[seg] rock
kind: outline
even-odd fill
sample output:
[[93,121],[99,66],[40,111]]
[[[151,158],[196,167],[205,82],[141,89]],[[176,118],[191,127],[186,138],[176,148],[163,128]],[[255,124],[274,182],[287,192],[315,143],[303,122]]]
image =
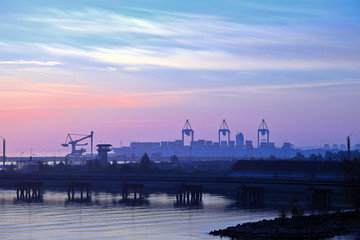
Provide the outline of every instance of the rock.
[[304,216],[299,216],[291,218],[282,219],[278,218],[271,220],[262,220],[258,222],[239,224],[234,227],[229,227],[226,229],[209,232],[213,235],[221,235],[236,238],[276,239],[318,239],[332,237],[338,235],[356,232],[360,232],[360,218],[358,213],[354,212],[336,212],[338,213]]

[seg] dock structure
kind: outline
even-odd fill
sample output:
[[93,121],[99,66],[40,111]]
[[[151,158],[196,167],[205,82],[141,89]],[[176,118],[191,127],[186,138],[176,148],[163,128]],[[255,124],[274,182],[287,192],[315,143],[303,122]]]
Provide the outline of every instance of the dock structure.
[[141,200],[142,198],[142,193],[144,186],[144,184],[131,184],[124,182],[124,184],[122,186],[122,196],[124,200],[127,200],[129,196],[129,192],[130,194],[132,189],[133,190],[134,198],[134,200],[138,199]]
[[[80,192],[80,200],[82,201],[86,200],[86,201],[90,200],[90,197],[89,190],[91,186],[91,184],[89,183],[82,183],[76,182],[72,182],[68,184],[66,184],[66,186],[68,189],[68,197],[70,201],[74,201],[75,199],[75,191],[77,188]],[[86,190],[86,198],[84,198],[84,194]]]
[[332,193],[332,190],[326,189],[315,189],[313,188],[309,190],[312,190],[312,206],[315,208],[323,209],[331,206],[331,201],[330,197]]
[[40,182],[23,182],[22,180],[22,182],[15,184],[17,193],[17,200],[26,200],[24,201],[31,200],[37,200],[41,199],[42,195],[41,194],[41,189],[42,183]]
[[176,198],[177,203],[182,204],[190,203],[195,204],[199,203],[202,201],[203,187],[202,185],[197,185],[183,184],[177,189]]
[[264,202],[264,187],[248,187],[244,185],[243,186],[237,189],[237,201],[242,205],[248,207],[258,207],[263,206]]

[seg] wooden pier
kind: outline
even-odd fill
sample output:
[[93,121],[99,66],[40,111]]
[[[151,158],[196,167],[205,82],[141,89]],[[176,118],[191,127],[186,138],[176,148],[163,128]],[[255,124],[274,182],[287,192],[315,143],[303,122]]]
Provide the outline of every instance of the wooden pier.
[[133,198],[134,200],[138,199],[141,200],[142,198],[142,193],[144,186],[144,184],[130,184],[125,182],[122,186],[123,191],[122,192],[122,196],[124,200],[127,200],[130,192],[133,190],[134,198]]
[[193,204],[197,204],[201,202],[202,201],[203,187],[202,185],[194,185],[182,184],[178,189],[176,195],[176,200],[178,204],[189,204],[189,203]]
[[41,189],[42,183],[40,182],[21,182],[16,184],[15,183],[17,195],[17,200],[23,200],[27,201],[34,200],[40,200],[42,196],[41,193]]
[[244,185],[242,187],[238,188],[237,195],[237,199],[238,203],[242,203],[240,204],[247,207],[251,206],[252,207],[258,207],[263,206],[264,202],[264,187],[248,187]]
[[332,190],[326,189],[316,189],[312,188],[314,189],[309,189],[312,190],[312,206],[315,208],[323,209],[331,206],[331,201],[330,197],[332,193]]
[[[68,187],[68,197],[70,201],[74,201],[75,199],[75,191],[77,188],[80,192],[80,200],[83,201],[89,201],[90,199],[89,188],[90,190],[91,185],[90,183],[86,183],[70,182],[72,183],[66,184],[66,187]],[[86,198],[84,198],[85,190],[86,192]]]

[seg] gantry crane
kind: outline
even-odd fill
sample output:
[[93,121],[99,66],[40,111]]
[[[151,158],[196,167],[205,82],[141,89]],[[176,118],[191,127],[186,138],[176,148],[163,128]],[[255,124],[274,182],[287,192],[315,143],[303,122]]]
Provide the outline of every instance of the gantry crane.
[[186,122],[182,130],[182,141],[184,146],[185,135],[190,137],[191,135],[191,141],[194,141],[194,131],[191,127],[190,122],[189,124],[189,120],[186,120]]
[[229,145],[230,141],[230,131],[228,126],[224,118],[223,121],[219,129],[219,143],[221,143],[221,133],[225,138],[226,134],[228,138],[227,144]]
[[262,121],[259,127],[258,132],[258,149],[260,146],[260,133],[262,137],[266,135],[266,142],[268,145],[269,141],[269,130],[267,126],[267,124],[266,124],[264,119],[262,119]]
[[[80,158],[85,156],[82,154],[86,152],[87,151],[83,148],[79,149],[76,149],[76,146],[85,146],[89,144],[87,143],[82,144],[78,143],[88,138],[92,139],[91,140],[91,156],[93,153],[93,132],[92,130],[90,135],[76,134],[68,134],[66,140],[64,144],[61,145],[64,147],[69,147],[70,144],[72,148],[72,149],[71,153],[66,155],[66,157],[76,158]],[[73,136],[82,136],[82,138],[75,140],[73,140]]]

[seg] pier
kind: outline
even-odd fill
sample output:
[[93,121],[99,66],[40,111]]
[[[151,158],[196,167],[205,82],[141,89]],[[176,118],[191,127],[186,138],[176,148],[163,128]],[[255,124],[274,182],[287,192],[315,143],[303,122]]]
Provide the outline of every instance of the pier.
[[326,189],[309,189],[312,190],[312,206],[315,208],[324,209],[322,208],[327,208],[331,206],[331,199],[330,197],[332,193],[332,190]]
[[[77,188],[80,192],[80,199],[81,201],[86,200],[86,201],[90,200],[89,189],[91,186],[91,184],[89,183],[80,183],[72,182],[68,184],[66,184],[66,186],[68,189],[68,197],[69,201],[74,201],[75,199],[75,191]],[[86,189],[86,198],[84,198],[84,195]]]
[[187,204],[191,203],[192,204],[196,204],[202,201],[203,187],[202,185],[197,185],[183,184],[177,189],[176,198],[177,203],[182,204]]
[[24,201],[31,200],[37,200],[41,199],[41,189],[42,183],[40,182],[23,182],[22,180],[22,182],[15,184],[16,188],[17,196],[17,200],[26,200]]
[[264,187],[248,187],[244,185],[242,187],[238,188],[237,195],[237,202],[244,206],[263,206],[264,202]]
[[129,195],[129,191],[130,193],[132,189],[133,191],[134,200],[138,199],[141,200],[142,198],[142,193],[144,186],[144,184],[130,184],[125,182],[122,187],[122,196],[124,200],[127,200]]

